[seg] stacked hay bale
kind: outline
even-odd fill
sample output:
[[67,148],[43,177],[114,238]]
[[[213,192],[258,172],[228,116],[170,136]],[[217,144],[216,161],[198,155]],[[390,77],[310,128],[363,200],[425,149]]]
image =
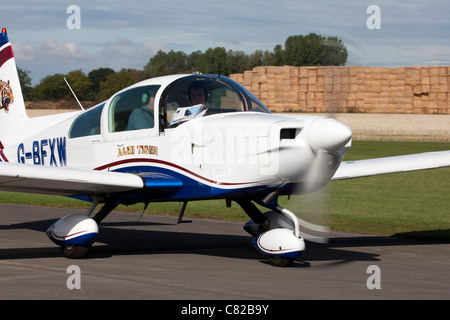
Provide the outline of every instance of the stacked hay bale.
[[362,67],[358,66],[340,67],[298,67],[284,66],[280,67],[262,66],[240,74],[234,74],[230,77],[243,85],[251,91],[274,112],[344,112],[367,113],[411,113],[434,114],[450,114],[450,96],[448,92],[450,81],[450,67],[443,66],[439,67],[422,66],[418,67]]

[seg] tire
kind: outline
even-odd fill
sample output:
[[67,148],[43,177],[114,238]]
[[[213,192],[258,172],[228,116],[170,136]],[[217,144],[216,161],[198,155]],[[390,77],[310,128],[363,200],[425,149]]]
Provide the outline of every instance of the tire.
[[62,249],[63,256],[69,259],[81,259],[86,258],[90,251],[92,246],[80,245],[66,245],[61,247]]
[[294,260],[293,258],[289,258],[273,257],[269,257],[269,261],[272,266],[279,267],[289,267],[293,264]]

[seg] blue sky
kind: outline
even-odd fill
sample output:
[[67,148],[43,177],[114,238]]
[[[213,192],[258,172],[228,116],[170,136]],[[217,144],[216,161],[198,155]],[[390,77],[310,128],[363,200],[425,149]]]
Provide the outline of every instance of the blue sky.
[[[349,52],[348,65],[387,66],[430,65],[450,65],[450,2],[440,0],[378,1],[364,1],[348,0],[339,2],[330,0],[309,1],[295,0],[226,0],[193,0],[189,1],[173,0],[122,1],[114,0],[105,1],[47,0],[16,0],[2,5],[1,27],[7,27],[18,66],[30,71],[35,85],[46,75],[81,69],[86,73],[99,67],[110,67],[118,71],[122,68],[132,68],[141,69],[158,50],[191,52],[216,47],[224,47],[228,50],[241,50],[248,54],[258,50],[272,50],[278,44],[284,45],[287,36],[314,32],[326,36],[336,36],[343,40]],[[80,9],[81,28],[69,30],[66,23],[72,14],[66,12],[69,5],[77,5]],[[366,13],[369,5],[377,5],[380,9],[381,29],[368,29],[366,21],[374,13]]]

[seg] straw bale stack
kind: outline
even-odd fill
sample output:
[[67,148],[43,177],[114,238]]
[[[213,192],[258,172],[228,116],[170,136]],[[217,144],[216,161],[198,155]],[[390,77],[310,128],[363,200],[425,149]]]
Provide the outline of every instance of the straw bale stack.
[[321,67],[261,66],[240,74],[233,74],[229,77],[243,85],[253,93],[274,112],[343,112],[366,113],[444,114],[450,114],[450,66],[384,67],[363,67],[359,66],[337,67]]

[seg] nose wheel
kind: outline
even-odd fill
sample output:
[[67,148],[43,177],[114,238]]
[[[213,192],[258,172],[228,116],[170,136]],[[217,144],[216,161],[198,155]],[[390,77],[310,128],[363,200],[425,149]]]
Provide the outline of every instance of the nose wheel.
[[61,248],[62,253],[65,258],[74,259],[81,259],[86,258],[91,250],[92,246],[93,245],[82,245],[68,244],[66,245],[62,245]]
[[288,258],[274,257],[270,257],[269,255],[268,259],[271,265],[277,267],[290,267],[293,263],[295,259],[296,258]]
[[[291,266],[295,259],[301,255],[305,248],[305,243],[303,239],[300,235],[299,226],[299,222],[296,216],[288,210],[279,206],[276,207],[276,211],[271,211],[264,213],[256,212],[254,208],[247,203],[244,207],[241,200],[241,206],[249,215],[252,219],[244,225],[244,229],[249,233],[254,236],[253,243],[256,249],[267,257],[271,265],[278,267],[287,267]],[[252,208],[249,214],[245,209]]]
[[261,234],[253,239],[253,244],[255,248],[268,258],[271,265],[278,267],[289,267],[294,261],[294,260],[302,254],[305,248],[305,243],[302,237],[296,236],[291,229],[285,228],[275,228]]

